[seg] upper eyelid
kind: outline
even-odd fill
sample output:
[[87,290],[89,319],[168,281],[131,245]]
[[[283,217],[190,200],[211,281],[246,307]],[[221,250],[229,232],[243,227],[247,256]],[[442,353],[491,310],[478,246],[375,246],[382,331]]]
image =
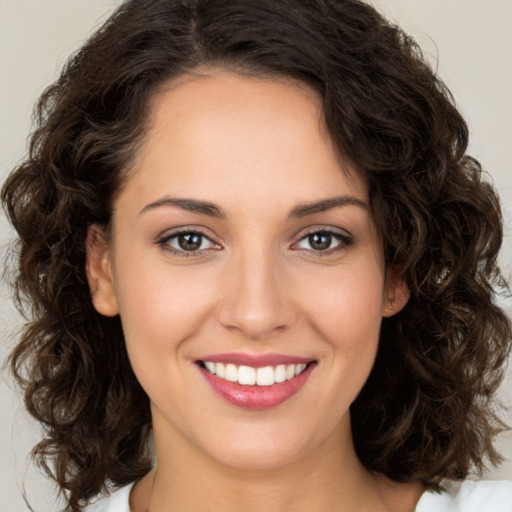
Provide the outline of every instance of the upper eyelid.
[[327,233],[343,237],[352,239],[353,235],[345,229],[332,227],[333,226],[311,226],[313,227],[303,229],[297,234],[295,238],[297,241],[302,239],[312,234],[319,233]]
[[172,238],[181,234],[186,233],[196,233],[201,235],[208,239],[214,243],[221,245],[214,239],[215,237],[207,233],[205,228],[198,226],[186,226],[184,227],[180,227],[168,229],[164,231],[156,237],[156,240],[159,241]]
[[354,237],[344,229],[331,227],[313,227],[307,231],[303,231],[296,237],[294,242],[290,245],[290,249],[295,250],[300,250],[303,248],[295,247],[308,237],[317,233],[326,233],[338,239],[339,243],[336,247],[328,249],[324,251],[315,251],[311,249],[303,249],[309,252],[311,252],[317,256],[325,256],[336,253],[353,245],[354,243]]
[[[205,255],[206,254],[211,254],[211,250],[216,251],[224,247],[202,231],[204,230],[185,228],[179,228],[169,232],[169,230],[156,239],[155,243],[162,250],[177,257],[184,258],[197,258]],[[207,248],[188,251],[184,249],[173,247],[170,242],[181,234],[184,233],[196,233],[208,240],[212,246]]]
[[[212,236],[204,231],[208,231],[203,227],[197,226],[183,226],[165,231],[155,239],[158,244],[162,244],[171,239],[183,233],[197,233],[209,240],[213,244],[217,246],[223,247],[223,244],[216,239],[217,237]],[[292,246],[309,236],[316,233],[328,233],[335,236],[348,239],[353,240],[353,235],[345,229],[329,226],[317,226],[306,227],[301,230],[293,237]]]
[[[223,248],[223,246],[211,236],[205,233],[202,229],[192,228],[178,228],[173,230],[164,232],[164,233],[156,238],[155,243],[160,246],[168,245],[168,250],[175,253],[186,253],[190,256],[214,249]],[[211,243],[213,247],[188,252],[171,246],[169,242],[173,239],[184,233],[194,233],[198,234],[206,239]]]

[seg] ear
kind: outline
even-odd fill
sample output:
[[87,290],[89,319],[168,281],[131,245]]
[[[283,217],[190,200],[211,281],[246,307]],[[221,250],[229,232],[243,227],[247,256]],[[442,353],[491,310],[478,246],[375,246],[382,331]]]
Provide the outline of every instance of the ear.
[[382,313],[383,317],[390,317],[402,310],[408,302],[410,296],[410,292],[404,278],[400,273],[398,268],[392,265],[388,270],[387,275]]
[[114,281],[111,266],[111,258],[108,245],[104,231],[100,226],[96,225],[89,226],[86,242],[86,272],[92,300],[94,306],[98,313],[107,316],[113,316],[117,315],[119,311],[115,292]]

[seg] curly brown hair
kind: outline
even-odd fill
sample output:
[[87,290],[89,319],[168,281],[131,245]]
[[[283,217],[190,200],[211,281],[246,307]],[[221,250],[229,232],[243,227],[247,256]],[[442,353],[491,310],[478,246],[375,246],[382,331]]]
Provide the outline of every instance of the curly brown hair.
[[72,512],[110,485],[123,485],[142,477],[152,466],[148,440],[151,430],[149,402],[133,373],[126,353],[120,319],[100,316],[92,305],[85,269],[87,229],[94,223],[109,228],[114,197],[145,133],[149,98],[165,81],[201,67],[219,67],[267,77],[288,77],[310,85],[322,98],[326,124],[337,148],[369,181],[372,210],[382,237],[387,265],[400,269],[412,295],[404,311],[383,321],[379,351],[371,376],[351,408],[355,447],[361,462],[371,471],[380,472],[397,481],[420,480],[431,485],[445,478],[463,479],[470,470],[482,471],[486,464],[500,461],[492,441],[503,426],[493,401],[511,346],[511,324],[495,301],[496,290],[506,285],[495,260],[502,241],[502,222],[498,198],[491,185],[483,180],[480,164],[466,154],[468,130],[446,87],[429,67],[414,41],[364,2],[356,0],[130,0],[122,4],[100,30],[69,60],[59,79],[44,92],[37,106],[37,123],[26,160],[11,173],[2,190],[2,203],[18,235],[15,299],[28,320],[10,360],[12,370],[24,390],[27,409],[46,428],[46,436],[33,450],[39,461],[65,494]]

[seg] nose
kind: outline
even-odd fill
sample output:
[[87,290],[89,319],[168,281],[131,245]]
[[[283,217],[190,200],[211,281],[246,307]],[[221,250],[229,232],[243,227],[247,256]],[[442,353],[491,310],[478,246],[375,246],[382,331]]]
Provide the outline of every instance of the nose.
[[223,281],[223,297],[218,312],[220,321],[226,329],[242,333],[245,338],[256,341],[267,339],[290,327],[297,317],[297,311],[289,294],[290,290],[286,283],[287,277],[274,258],[261,252],[257,254],[241,255],[226,269]]

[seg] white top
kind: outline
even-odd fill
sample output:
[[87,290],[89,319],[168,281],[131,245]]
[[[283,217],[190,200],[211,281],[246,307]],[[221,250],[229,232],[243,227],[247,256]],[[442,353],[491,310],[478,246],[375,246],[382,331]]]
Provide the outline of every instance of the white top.
[[[442,483],[446,491],[440,494],[425,492],[418,503],[415,512],[512,512],[512,481],[467,481],[461,482]],[[129,512],[129,496],[133,483],[116,491],[106,498],[102,498],[86,508],[84,512]]]
[[447,491],[440,494],[429,492],[424,493],[417,505],[415,512],[512,512],[512,481],[473,481],[468,480],[461,482],[443,482],[443,486]]

